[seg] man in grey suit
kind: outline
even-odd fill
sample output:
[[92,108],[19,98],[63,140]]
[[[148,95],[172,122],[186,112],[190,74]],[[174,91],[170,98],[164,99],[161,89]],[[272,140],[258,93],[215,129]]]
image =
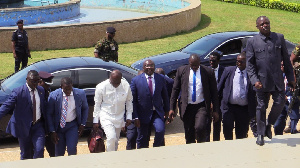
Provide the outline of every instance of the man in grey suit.
[[[261,146],[264,145],[264,138],[265,134],[270,140],[272,138],[271,125],[275,123],[282,110],[284,106],[285,100],[285,94],[283,74],[281,70],[281,62],[283,60],[284,68],[289,85],[293,88],[295,87],[295,81],[293,73],[293,69],[290,61],[284,37],[282,34],[276,33],[270,31],[270,20],[265,16],[259,16],[256,21],[256,26],[259,30],[259,34],[249,39],[247,43],[246,53],[247,61],[247,72],[250,78],[251,84],[255,86],[256,89],[257,103],[256,113],[258,137],[256,143]],[[274,102],[267,120],[266,122],[266,109],[268,106],[268,102],[271,94]]]

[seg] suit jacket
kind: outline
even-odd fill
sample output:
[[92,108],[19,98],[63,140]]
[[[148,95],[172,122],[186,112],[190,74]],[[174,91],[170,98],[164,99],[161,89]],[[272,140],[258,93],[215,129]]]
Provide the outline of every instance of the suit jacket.
[[169,99],[171,96],[172,90],[174,82],[174,80],[165,75],[161,75],[164,77],[166,84],[166,88],[168,93]]
[[[14,137],[21,138],[28,137],[32,123],[33,119],[33,112],[32,103],[30,95],[30,93],[26,84],[24,84],[24,85],[14,89],[8,99],[4,102],[0,108],[0,119],[11,111],[13,110],[13,113],[10,119],[7,127],[6,132],[14,136]],[[40,103],[41,117],[42,121],[46,117],[45,113],[45,109],[46,101],[44,95],[44,90],[41,86],[37,86],[37,90],[40,98]]]
[[133,97],[133,118],[138,118],[141,122],[142,123],[146,123],[146,124],[150,123],[152,117],[153,111],[153,107],[154,105],[156,111],[162,120],[164,120],[165,111],[166,112],[170,111],[169,110],[169,99],[166,87],[165,80],[161,75],[154,73],[155,87],[154,93],[151,97],[151,94],[148,85],[147,80],[144,73],[141,73],[143,74],[137,76],[132,79],[131,84],[130,86],[132,91]]
[[[229,66],[231,67],[226,67],[221,78],[219,83],[218,84],[218,91],[219,99],[221,99],[221,111],[223,114],[227,112],[228,112],[228,105],[231,93],[232,93],[233,85],[233,79],[235,75],[235,72],[238,67],[234,66]],[[248,104],[248,112],[250,117],[254,116],[256,111],[256,105],[255,92],[253,89],[253,87],[250,82],[249,76],[247,74],[247,85],[246,89],[248,90],[247,94]]]
[[247,63],[247,72],[250,78],[252,85],[259,81],[263,84],[263,88],[258,90],[264,92],[274,91],[276,87],[280,91],[284,90],[283,73],[281,70],[281,61],[283,61],[285,73],[289,82],[294,81],[293,69],[290,61],[285,41],[284,37],[282,34],[271,32],[270,36],[270,40],[267,40],[267,38],[261,34],[256,35],[248,40],[246,49]]
[[[50,93],[48,100],[47,119],[48,128],[50,132],[57,131],[58,126],[59,127],[61,115],[62,107],[62,102],[63,96],[62,89],[60,88]],[[75,103],[75,108],[77,119],[78,126],[81,125],[86,125],[87,118],[88,116],[88,111],[89,109],[87,101],[85,92],[81,89],[73,88],[73,92]]]
[[[179,110],[181,114],[180,113],[181,118],[183,118],[186,108],[188,104],[188,92],[189,80],[190,68],[189,64],[181,67],[180,66],[177,70],[176,76],[175,78],[171,96],[170,103],[170,109],[175,111],[176,107],[177,100],[180,92],[181,92],[181,96],[179,104],[180,110]],[[204,66],[200,65],[200,71],[203,90],[204,97],[205,101],[206,111],[209,112],[211,111],[211,102],[213,105],[213,111],[215,112],[219,112],[219,105],[217,89],[217,85],[214,72],[211,68]]]
[[225,67],[221,65],[219,65],[218,76],[217,84],[218,82],[219,84],[219,82],[224,71]]

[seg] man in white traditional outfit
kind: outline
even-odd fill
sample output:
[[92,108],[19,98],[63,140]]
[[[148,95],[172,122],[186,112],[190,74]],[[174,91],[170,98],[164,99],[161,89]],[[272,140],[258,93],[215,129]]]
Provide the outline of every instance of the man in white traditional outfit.
[[113,151],[117,151],[118,147],[118,143],[122,127],[125,127],[124,115],[126,111],[126,126],[130,125],[132,118],[133,107],[132,102],[132,94],[129,83],[124,79],[122,79],[122,74],[119,70],[115,70],[110,74],[110,78],[100,83],[96,86],[95,95],[94,99],[95,103],[93,115],[94,119],[93,122],[93,128],[96,132],[99,128],[99,121],[100,119],[100,124],[103,129],[105,133],[107,138],[106,143],[106,152]]

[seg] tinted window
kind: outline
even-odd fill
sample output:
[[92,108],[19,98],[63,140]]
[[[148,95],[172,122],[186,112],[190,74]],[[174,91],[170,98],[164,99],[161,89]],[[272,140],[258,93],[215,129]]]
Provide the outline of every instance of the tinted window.
[[224,54],[222,55],[227,55],[232,54],[241,53],[242,48],[242,44],[243,45],[241,40],[239,39],[234,39],[236,40],[232,40],[225,43],[216,50],[218,50],[222,52]]
[[103,81],[109,78],[109,72],[105,70],[95,69],[80,69],[82,70],[78,70],[79,82],[79,87],[80,89],[91,88],[95,88],[97,84],[98,84]]
[[221,42],[220,40],[215,38],[204,37],[192,43],[181,51],[189,54],[193,54],[194,53],[198,55],[202,55],[209,52],[210,51],[220,44]]
[[[51,90],[56,90],[54,89],[60,88],[61,83],[61,79],[64,77],[72,77],[72,71],[61,71],[53,74],[54,77],[52,81],[53,81],[53,85],[51,85]],[[74,81],[73,82],[74,84]]]

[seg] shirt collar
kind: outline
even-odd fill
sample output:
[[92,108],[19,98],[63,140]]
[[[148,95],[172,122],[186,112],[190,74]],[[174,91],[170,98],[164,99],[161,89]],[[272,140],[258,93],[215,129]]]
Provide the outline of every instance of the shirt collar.
[[29,91],[29,92],[37,90],[35,88],[34,90],[30,88],[27,82],[26,81],[26,85]]
[[218,68],[214,68],[213,67],[214,71],[218,71],[219,67],[219,63],[217,67]]
[[[145,72],[145,76],[148,80],[149,74],[148,76]],[[154,77],[154,72],[151,76],[152,80]]]
[[274,33],[270,32],[270,36],[268,37],[265,36],[259,32],[259,34],[262,40],[266,40],[268,38],[272,39],[273,34]]
[[[66,95],[63,91],[63,88],[62,90],[63,96],[67,96]],[[73,96],[73,92],[72,90],[70,96]]]

